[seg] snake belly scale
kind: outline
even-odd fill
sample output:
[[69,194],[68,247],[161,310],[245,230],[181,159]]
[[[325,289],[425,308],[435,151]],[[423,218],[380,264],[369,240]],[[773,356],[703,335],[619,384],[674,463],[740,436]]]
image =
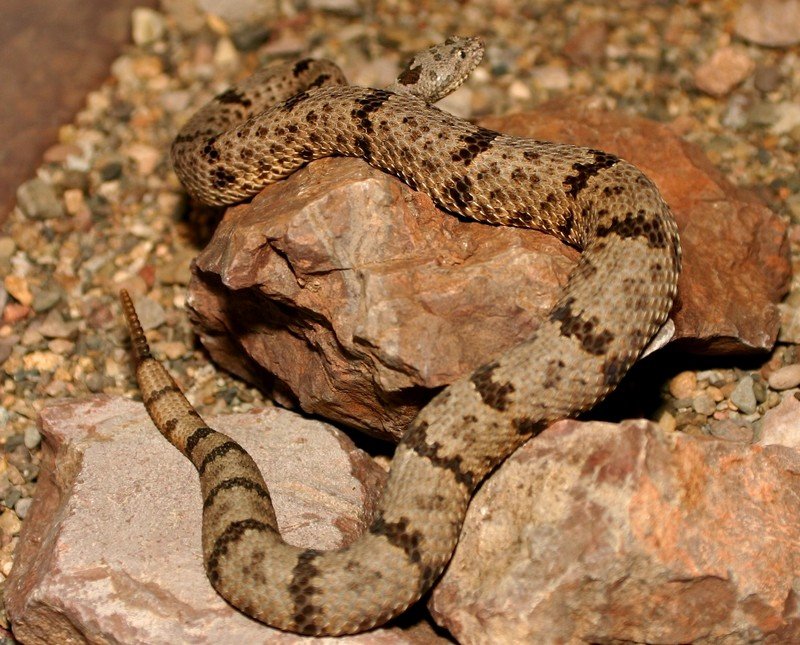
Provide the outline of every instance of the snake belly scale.
[[454,89],[480,60],[483,45],[477,40],[455,38],[416,56],[387,90],[349,86],[332,62],[307,60],[271,67],[220,95],[195,115],[177,136],[172,152],[176,172],[192,197],[209,204],[228,204],[243,200],[314,159],[327,156],[357,156],[430,196],[441,209],[488,223],[543,229],[583,252],[555,306],[532,337],[444,389],[414,419],[397,448],[378,511],[367,531],[349,547],[326,552],[289,546],[281,539],[266,485],[253,461],[234,440],[207,427],[159,362],[152,358],[129,295],[122,293],[123,308],[131,330],[138,379],[144,402],[156,426],[198,469],[203,496],[202,545],[207,576],[220,594],[241,611],[272,626],[305,634],[345,634],[369,629],[398,615],[430,588],[452,556],[471,494],[489,471],[551,422],[586,411],[613,389],[666,319],[675,296],[680,265],[680,245],[673,217],[654,184],[633,165],[602,151],[508,136],[479,127],[429,105]]

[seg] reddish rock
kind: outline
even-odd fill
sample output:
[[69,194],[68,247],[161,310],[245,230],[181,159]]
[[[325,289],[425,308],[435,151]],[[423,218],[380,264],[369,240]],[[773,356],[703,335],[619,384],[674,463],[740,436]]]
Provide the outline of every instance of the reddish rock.
[[264,368],[274,374],[277,398],[297,402],[305,411],[397,438],[433,388],[441,387],[530,335],[551,305],[579,255],[553,238],[538,232],[466,222],[436,210],[428,196],[411,191],[401,182],[354,159],[326,159],[313,164],[263,192],[250,204],[230,209],[195,264],[188,303],[203,343],[217,362],[240,376],[270,385]]
[[709,59],[696,70],[694,74],[695,85],[701,90],[715,97],[721,97],[726,95],[747,78],[755,70],[755,63],[745,52],[733,47],[728,46],[716,50]]
[[[117,398],[99,397],[87,401],[57,405],[42,410],[43,460],[37,496],[24,525],[13,568],[6,583],[5,603],[17,639],[27,644],[79,642],[204,643],[292,643],[304,640],[269,628],[235,611],[214,592],[204,574],[200,552],[201,502],[196,472],[187,460],[164,441],[152,425],[141,404]],[[276,408],[210,419],[211,424],[238,439],[251,453],[264,471],[283,532],[292,544],[334,549],[361,533],[385,474],[383,470],[336,429]],[[404,643],[440,641],[423,623],[411,635],[398,629],[378,630],[353,642]]]
[[800,42],[800,0],[745,0],[739,8],[735,17],[735,28],[736,34],[745,39],[761,45],[780,47],[788,47]]
[[777,303],[787,291],[791,272],[788,256],[787,227],[753,192],[733,186],[711,163],[698,147],[683,140],[666,125],[634,116],[599,111],[588,101],[573,100],[552,101],[535,113],[483,119],[482,125],[516,135],[570,143],[604,149],[635,164],[654,181],[672,210],[679,226],[683,256],[683,267],[679,283],[678,301],[673,310],[677,339],[684,346],[708,353],[731,353],[768,350],[774,344],[780,323]]
[[794,449],[697,438],[680,433],[666,433],[647,421],[628,421],[619,425],[563,421],[517,451],[481,488],[470,505],[456,554],[429,602],[435,618],[462,643],[645,642],[649,643],[800,642],[800,611],[794,586],[800,572],[800,499],[796,493],[800,454]]
[[800,402],[798,398],[799,392],[790,393],[784,394],[783,399],[779,405],[767,411],[762,419],[758,440],[760,444],[767,445],[776,444],[800,449]]
[[[215,362],[273,392],[282,403],[298,403],[303,410],[396,439],[434,389],[447,384],[529,336],[555,298],[578,254],[545,234],[462,221],[435,209],[428,198],[358,160],[335,159],[318,161],[258,195],[251,204],[229,209],[206,250],[197,258],[189,299],[197,330]],[[779,325],[776,303],[787,288],[789,267],[785,225],[751,193],[732,186],[694,146],[683,141],[666,126],[635,117],[600,112],[575,101],[549,104],[537,112],[481,121],[484,126],[519,135],[604,148],[637,164],[657,183],[679,220],[685,262],[674,315],[678,337],[685,345],[708,352],[754,351],[772,347]]]

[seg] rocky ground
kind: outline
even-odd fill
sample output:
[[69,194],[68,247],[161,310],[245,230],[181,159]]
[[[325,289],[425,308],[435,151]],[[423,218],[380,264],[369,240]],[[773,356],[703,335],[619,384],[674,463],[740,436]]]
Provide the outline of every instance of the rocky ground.
[[[468,118],[528,109],[555,97],[590,96],[596,106],[662,121],[701,149],[734,184],[752,188],[788,224],[793,262],[800,252],[800,179],[796,173],[800,145],[799,2],[656,3],[630,0],[610,7],[603,3],[536,2],[525,5],[508,0],[483,3],[329,0],[243,4],[165,0],[160,11],[139,10],[134,14],[133,43],[113,64],[109,82],[92,94],[74,123],[63,126],[36,176],[18,188],[18,205],[0,235],[0,270],[5,277],[0,288],[0,365],[5,375],[0,402],[0,439],[5,449],[0,471],[0,581],[9,573],[19,531],[30,507],[41,459],[37,413],[54,400],[101,393],[137,396],[115,295],[122,286],[139,296],[140,313],[153,345],[202,414],[246,410],[269,403],[262,393],[216,368],[198,346],[184,309],[190,262],[209,237],[201,222],[187,215],[186,199],[170,169],[166,150],[175,132],[197,106],[261,64],[280,57],[311,54],[337,60],[354,84],[386,85],[406,56],[452,33],[481,35],[488,43],[486,60],[463,88],[441,106]],[[780,343],[769,356],[698,360],[681,355],[662,384],[662,400],[649,411],[664,428],[702,435],[712,433],[711,420],[731,420],[736,439],[748,441],[759,435],[761,417],[800,386],[800,320],[794,310],[800,299],[794,282],[783,307]],[[216,5],[216,15],[198,8]],[[731,267],[730,281],[737,281],[736,267]]]

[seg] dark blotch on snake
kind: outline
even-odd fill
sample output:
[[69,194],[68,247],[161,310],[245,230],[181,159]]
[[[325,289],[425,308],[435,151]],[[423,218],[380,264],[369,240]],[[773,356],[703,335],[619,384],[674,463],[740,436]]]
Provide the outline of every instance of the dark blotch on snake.
[[608,168],[616,164],[620,160],[616,156],[597,150],[588,150],[588,152],[594,156],[594,160],[590,162],[576,162],[572,164],[572,169],[576,171],[576,175],[566,177],[563,182],[565,188],[570,196],[574,198],[585,188],[590,178],[596,175],[604,169]]
[[614,336],[609,330],[597,330],[598,322],[596,317],[592,316],[586,319],[572,311],[572,307],[575,301],[573,297],[566,299],[563,303],[552,310],[550,314],[550,320],[561,323],[561,335],[574,338],[580,342],[583,349],[590,354],[599,356],[607,352],[609,344],[614,340]]
[[461,455],[446,457],[439,454],[443,447],[437,442],[429,442],[427,435],[428,423],[421,422],[410,429],[406,437],[406,445],[420,456],[428,460],[437,467],[449,470],[454,476],[457,481],[472,490],[475,484],[475,477],[469,470],[463,467]]
[[239,488],[251,491],[255,493],[261,498],[270,501],[270,497],[268,492],[261,484],[246,477],[232,477],[221,482],[214,487],[209,493],[203,503],[203,508],[209,508],[213,503],[216,497],[223,491]]
[[507,409],[510,402],[509,397],[515,390],[514,386],[509,382],[495,382],[493,378],[495,370],[499,367],[499,363],[495,362],[491,362],[479,368],[473,373],[470,379],[483,402],[490,407],[498,411],[503,411]]
[[313,595],[320,592],[319,588],[311,582],[319,576],[320,572],[313,561],[320,555],[320,551],[309,549],[299,554],[297,562],[292,572],[293,576],[288,588],[293,600],[294,606],[293,620],[299,632],[303,634],[311,635],[319,633],[319,628],[316,621],[322,612],[322,608],[312,602]]

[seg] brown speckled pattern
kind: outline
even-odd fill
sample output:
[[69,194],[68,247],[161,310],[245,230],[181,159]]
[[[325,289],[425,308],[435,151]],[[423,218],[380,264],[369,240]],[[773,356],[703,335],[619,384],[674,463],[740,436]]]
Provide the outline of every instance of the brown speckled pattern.
[[[480,57],[480,43],[460,39],[435,48],[412,60],[389,91],[347,86],[339,70],[329,62],[307,60],[267,70],[216,98],[189,122],[173,144],[173,160],[179,177],[193,197],[211,204],[229,204],[250,196],[316,158],[335,155],[358,156],[432,197],[443,209],[488,223],[539,228],[584,251],[560,298],[533,337],[445,389],[420,412],[397,449],[376,518],[367,532],[350,547],[328,553],[292,547],[281,540],[267,489],[253,461],[232,439],[209,429],[184,398],[161,365],[151,357],[129,298],[123,293],[124,310],[132,330],[139,382],[148,411],[158,427],[199,469],[203,498],[203,551],[209,579],[222,596],[245,613],[273,626],[306,634],[345,634],[368,629],[401,613],[433,584],[452,555],[471,494],[486,474],[525,441],[539,433],[549,422],[585,411],[613,389],[666,319],[675,295],[680,262],[679,240],[673,217],[652,182],[631,164],[601,151],[516,138],[481,128],[427,105],[463,79],[462,60],[470,71]],[[458,69],[447,82],[436,84],[443,68]]]

